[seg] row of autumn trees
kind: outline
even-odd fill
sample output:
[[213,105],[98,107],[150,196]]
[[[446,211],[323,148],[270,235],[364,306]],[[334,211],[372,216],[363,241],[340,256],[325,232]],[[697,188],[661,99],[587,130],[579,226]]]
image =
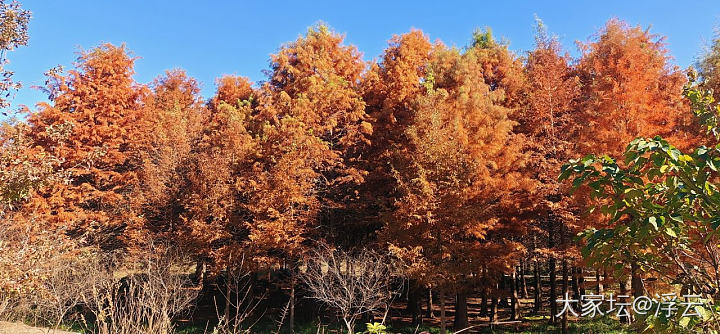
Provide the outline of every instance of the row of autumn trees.
[[[589,153],[619,156],[633,138],[661,135],[678,147],[694,147],[705,138],[681,93],[687,77],[671,63],[662,38],[613,18],[587,43],[580,44],[580,57],[573,60],[539,22],[535,50],[516,55],[487,30],[477,30],[468,46],[461,49],[434,42],[418,29],[392,38],[379,60],[367,63],[356,48],[343,42],[343,36],[320,24],[272,54],[266,80],[255,84],[240,76],[224,76],[217,81],[217,94],[204,101],[197,82],[178,69],[167,72],[148,85],[133,80],[135,58],[122,46],[104,45],[81,53],[72,71],[49,71],[46,90],[50,100],[25,113],[23,121],[2,128],[0,167],[3,223],[31,234],[49,231],[74,242],[129,255],[142,251],[147,240],[167,242],[194,256],[199,275],[229,273],[242,263],[258,270],[289,267],[292,290],[299,265],[321,243],[349,251],[371,247],[387,251],[405,262],[412,295],[429,288],[442,297],[455,296],[455,328],[467,328],[467,296],[478,292],[496,308],[499,298],[505,295],[506,277],[515,275],[517,266],[533,266],[536,273],[549,270],[551,289],[548,301],[536,294],[536,312],[546,303],[556,315],[557,275],[583,276],[583,269],[614,277],[624,290],[626,277],[632,277],[631,289],[640,294],[644,275],[634,262],[616,268],[586,267],[579,254],[576,233],[602,223],[605,217],[586,214],[587,195],[569,196],[569,185],[557,180],[562,164]],[[710,71],[702,75],[717,80]]]

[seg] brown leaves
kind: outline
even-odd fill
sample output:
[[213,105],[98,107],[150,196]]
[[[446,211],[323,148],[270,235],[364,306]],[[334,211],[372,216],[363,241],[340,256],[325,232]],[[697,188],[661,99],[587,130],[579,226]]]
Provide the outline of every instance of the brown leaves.
[[[57,82],[67,82],[52,89],[58,93],[51,104],[42,105],[40,110],[29,117],[30,136],[35,143],[62,160],[61,168],[73,174],[71,182],[54,184],[51,188],[53,194],[63,193],[64,203],[48,201],[47,211],[41,213],[45,219],[58,226],[65,226],[75,234],[94,233],[107,233],[119,238],[124,226],[134,221],[133,211],[129,210],[130,194],[138,182],[136,172],[139,167],[136,161],[138,144],[137,139],[148,130],[142,128],[140,100],[146,93],[145,88],[136,84],[132,78],[134,60],[128,56],[124,48],[107,44],[82,54],[77,61],[77,70],[70,71],[69,75]],[[57,143],[50,129],[72,123],[72,130],[65,142]],[[110,237],[112,245],[102,245],[108,247],[118,247],[121,240]],[[61,209],[65,214],[61,220],[54,213]],[[48,192],[36,200],[50,199]]]
[[[199,83],[180,70],[168,71],[146,87],[132,79],[134,60],[123,47],[105,45],[81,54],[74,69],[65,75],[51,70],[47,89],[52,99],[28,117],[27,133],[21,141],[4,132],[0,160],[1,195],[14,206],[23,202],[21,214],[37,214],[55,228],[80,240],[133,251],[145,234],[171,241],[196,254],[198,260],[213,262],[218,270],[243,255],[256,266],[302,259],[315,244],[323,241],[349,249],[379,240],[410,263],[411,275],[432,284],[457,282],[473,273],[497,274],[508,271],[524,252],[527,231],[543,231],[537,223],[550,221],[549,235],[562,226],[560,239],[567,241],[567,231],[584,226],[578,218],[578,204],[569,200],[556,178],[563,161],[589,151],[612,154],[637,135],[662,135],[689,141],[679,91],[684,79],[668,63],[664,45],[653,35],[612,20],[585,49],[577,63],[562,53],[557,41],[542,35],[537,46],[524,60],[493,40],[490,31],[477,33],[474,45],[462,50],[434,43],[418,29],[392,38],[379,63],[368,65],[356,48],[325,26],[316,26],[272,55],[266,81],[258,85],[241,76],[224,76],[217,81],[217,94],[205,102],[199,95]],[[71,172],[69,181],[61,182],[44,176]],[[535,253],[557,255],[557,248]]]
[[608,153],[619,156],[627,143],[638,136],[651,137],[658,135],[668,138],[675,144],[683,147],[685,143],[672,140],[687,113],[680,112],[683,107],[681,92],[685,79],[677,67],[673,67],[668,63],[669,59],[663,39],[637,27],[630,27],[625,23],[615,19],[609,21],[593,41],[582,45],[583,55],[577,68],[583,85],[581,115],[577,122],[588,125],[587,130],[581,132],[578,150],[583,153]]
[[[511,132],[515,122],[509,119],[509,110],[501,105],[502,100],[493,98],[489,84],[471,78],[483,77],[484,61],[473,50],[461,55],[458,51],[438,48],[426,66],[432,77],[425,77],[426,91],[409,102],[410,122],[403,135],[408,144],[396,147],[391,161],[400,194],[391,219],[386,222],[383,239],[395,249],[421,249],[425,272],[419,277],[434,285],[449,284],[480,269],[473,262],[480,258],[495,258],[498,264],[487,269],[502,271],[506,269],[512,247],[492,247],[497,243],[503,244],[510,234],[496,235],[493,231],[502,229],[503,222],[500,204],[505,197],[520,189],[514,181],[512,171],[522,166],[519,148]],[[437,272],[443,273],[442,277],[436,277]]]

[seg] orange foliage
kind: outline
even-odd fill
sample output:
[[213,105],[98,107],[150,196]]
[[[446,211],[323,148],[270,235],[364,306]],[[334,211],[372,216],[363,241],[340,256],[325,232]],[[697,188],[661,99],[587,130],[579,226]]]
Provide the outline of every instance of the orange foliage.
[[149,129],[137,139],[142,147],[140,151],[141,167],[139,174],[140,184],[134,197],[134,207],[138,208],[145,219],[145,225],[139,230],[134,231],[141,233],[150,232],[157,238],[172,238],[185,233],[183,217],[186,211],[183,201],[195,190],[188,177],[196,167],[197,160],[196,153],[202,130],[207,118],[207,111],[199,95],[198,83],[181,70],[173,70],[156,79],[151,86],[153,91],[145,97],[140,120],[144,129]]
[[[67,76],[55,75],[49,88],[53,96],[52,103],[41,103],[38,112],[31,114],[28,120],[31,127],[30,138],[63,161],[60,167],[73,175],[69,183],[57,183],[32,199],[28,209],[37,213],[52,226],[60,228],[73,235],[83,235],[89,242],[112,248],[121,247],[124,240],[124,230],[131,225],[138,226],[142,220],[131,207],[132,195],[139,183],[138,174],[140,163],[138,156],[139,143],[136,139],[148,131],[141,124],[141,103],[148,89],[135,83],[132,77],[134,59],[129,56],[124,48],[107,44],[87,52],[83,52],[76,63],[77,70],[71,70]],[[57,143],[52,130],[59,127],[69,128],[70,134],[66,140]]]
[[576,122],[587,126],[579,132],[578,145],[578,154],[597,153],[619,156],[629,142],[639,136],[650,137],[661,135],[680,147],[685,147],[686,135],[677,131],[687,122],[691,115],[683,103],[681,94],[685,78],[678,68],[668,64],[669,58],[662,39],[638,27],[631,27],[621,21],[614,19],[609,21],[593,42],[581,45],[583,53],[578,66],[578,72],[583,84],[581,113]]
[[410,107],[412,118],[404,134],[408,145],[395,146],[392,159],[394,173],[401,195],[390,218],[382,232],[383,240],[391,245],[393,251],[410,260],[412,276],[425,282],[442,286],[453,285],[481,269],[479,262],[491,272],[506,272],[511,270],[515,258],[521,254],[522,246],[512,240],[512,235],[523,229],[502,215],[513,193],[522,191],[527,184],[516,171],[522,166],[520,147],[511,131],[515,123],[508,117],[510,110],[502,106],[502,92],[492,90],[490,86],[474,78],[482,77],[483,67],[476,52],[461,54],[457,51],[438,48],[428,64],[428,73],[433,73],[424,78],[425,93],[414,99]]
[[52,102],[40,104],[16,133],[5,129],[0,136],[0,198],[4,202],[0,212],[19,211],[17,217],[105,249],[137,248],[146,235],[176,243],[218,271],[229,268],[243,256],[256,265],[273,266],[298,262],[318,240],[343,248],[364,247],[376,241],[409,261],[411,277],[435,286],[467,288],[467,277],[480,274],[489,279],[511,271],[524,254],[523,237],[537,222],[550,222],[563,229],[562,236],[577,226],[578,203],[571,202],[557,176],[564,161],[589,152],[617,155],[634,137],[662,135],[681,147],[693,145],[692,119],[680,95],[684,77],[670,64],[662,39],[612,19],[593,41],[582,46],[582,58],[574,65],[555,40],[542,34],[524,62],[488,32],[477,32],[472,45],[462,51],[432,42],[419,29],[392,38],[379,63],[368,65],[356,48],[325,26],[316,26],[272,55],[267,81],[257,86],[242,76],[224,76],[217,81],[217,93],[206,102],[200,96],[199,84],[180,70],[168,71],[146,87],[132,79],[134,60],[124,48],[107,44],[81,54],[74,69],[65,76],[52,71],[48,87]]

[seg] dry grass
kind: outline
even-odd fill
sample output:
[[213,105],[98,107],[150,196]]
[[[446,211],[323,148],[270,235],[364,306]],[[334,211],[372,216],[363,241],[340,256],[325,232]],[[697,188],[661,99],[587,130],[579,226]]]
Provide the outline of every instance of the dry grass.
[[50,333],[55,334],[77,334],[77,333],[58,330],[54,330],[47,328],[32,327],[21,323],[17,323],[7,322],[0,321],[0,334],[46,334]]

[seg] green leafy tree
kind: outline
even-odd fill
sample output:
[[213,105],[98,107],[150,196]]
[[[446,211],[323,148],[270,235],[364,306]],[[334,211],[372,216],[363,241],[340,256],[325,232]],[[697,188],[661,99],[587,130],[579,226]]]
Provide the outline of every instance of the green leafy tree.
[[10,103],[9,99],[13,91],[20,88],[20,83],[13,81],[12,77],[14,72],[8,70],[4,67],[8,62],[6,57],[8,52],[12,51],[18,47],[27,45],[28,41],[28,24],[31,17],[31,12],[22,8],[17,1],[8,2],[4,0],[0,0],[0,108],[8,107]]
[[[590,155],[564,165],[560,179],[572,178],[573,188],[586,192],[592,200],[591,212],[605,217],[603,225],[588,229],[580,235],[587,242],[582,253],[590,263],[613,267],[620,273],[623,269],[623,263],[636,262],[641,270],[661,279],[666,284],[665,289],[689,295],[699,295],[710,304],[710,308],[702,308],[701,317],[686,319],[676,317],[671,319],[648,317],[645,330],[658,329],[674,332],[687,329],[695,331],[720,328],[716,312],[720,309],[717,304],[720,299],[720,241],[718,234],[720,223],[720,186],[718,170],[720,166],[720,144],[712,147],[701,146],[685,153],[657,135],[653,139],[637,138],[628,145],[620,163],[607,155],[600,156]],[[709,131],[717,136],[717,121],[720,110],[710,91],[699,89],[697,84],[691,82],[684,91],[695,113],[706,125]]]

